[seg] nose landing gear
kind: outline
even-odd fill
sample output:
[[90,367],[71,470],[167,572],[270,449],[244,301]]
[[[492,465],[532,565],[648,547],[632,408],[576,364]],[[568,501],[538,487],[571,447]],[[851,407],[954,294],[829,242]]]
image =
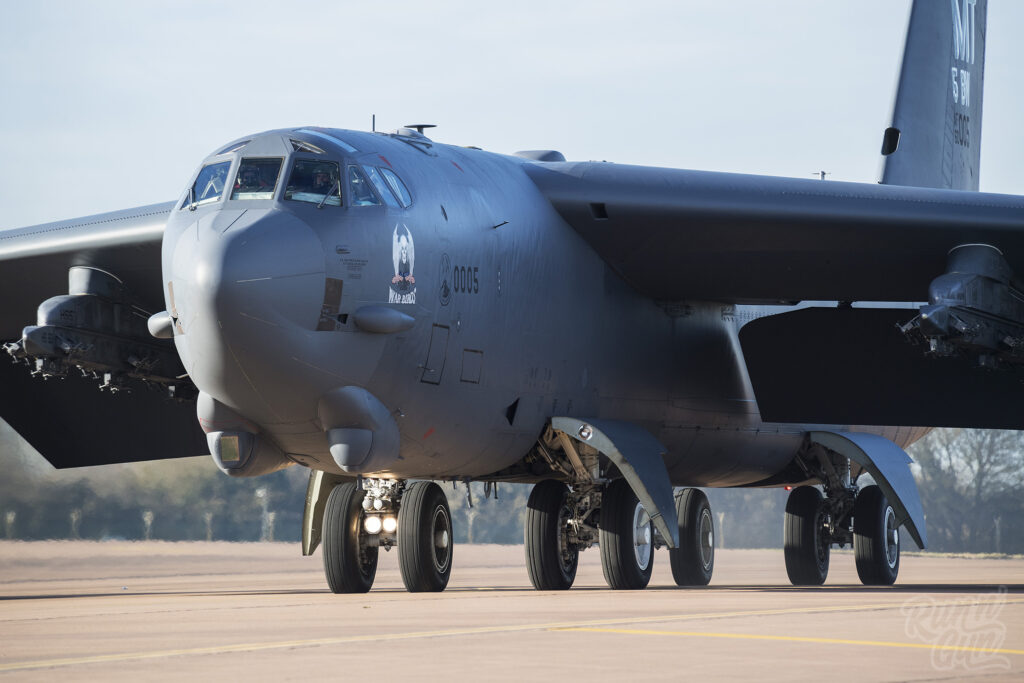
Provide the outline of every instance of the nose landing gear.
[[[402,480],[363,479],[361,489],[353,482],[328,482],[326,486],[311,486],[307,495],[307,518],[304,532],[310,539],[304,542],[304,554],[311,554],[317,545],[322,542],[325,574],[333,593],[359,593],[369,591],[375,579],[379,548],[398,545],[399,563],[403,582],[409,592],[442,591],[447,586],[452,568],[453,539],[450,507],[441,488],[434,482],[417,482],[407,487]],[[323,507],[322,526],[315,517],[323,496],[327,499]],[[311,481],[323,481],[322,473],[313,473]]]

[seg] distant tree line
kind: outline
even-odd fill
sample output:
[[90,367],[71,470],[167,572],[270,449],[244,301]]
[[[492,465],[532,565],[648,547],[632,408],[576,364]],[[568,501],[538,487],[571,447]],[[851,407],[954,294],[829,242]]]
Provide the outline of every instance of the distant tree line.
[[[81,538],[86,539],[222,540],[237,541],[299,541],[308,470],[296,466],[263,478],[233,479],[220,473],[207,457],[56,471],[20,443],[20,438],[4,426],[0,431],[0,538],[28,540]],[[937,429],[910,449],[924,506],[931,550],[949,552],[985,552],[1024,553],[1024,535],[1018,531],[1024,521],[1024,432]],[[472,507],[465,484],[442,484],[451,504],[456,542],[521,544],[529,485],[500,484],[496,496],[486,496],[483,483],[472,483]],[[777,489],[707,489],[715,516],[717,546],[730,548],[781,547],[783,514],[788,492]]]

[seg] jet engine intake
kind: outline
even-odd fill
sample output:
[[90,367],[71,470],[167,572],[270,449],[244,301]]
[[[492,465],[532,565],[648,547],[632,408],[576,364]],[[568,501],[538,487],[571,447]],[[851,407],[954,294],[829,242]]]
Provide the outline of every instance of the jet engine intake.
[[929,288],[929,303],[921,307],[920,314],[899,328],[913,342],[927,344],[927,354],[939,357],[966,356],[982,367],[1014,366],[1024,364],[1024,295],[1001,251],[987,244],[969,244],[956,247],[949,254],[947,272],[934,279]]

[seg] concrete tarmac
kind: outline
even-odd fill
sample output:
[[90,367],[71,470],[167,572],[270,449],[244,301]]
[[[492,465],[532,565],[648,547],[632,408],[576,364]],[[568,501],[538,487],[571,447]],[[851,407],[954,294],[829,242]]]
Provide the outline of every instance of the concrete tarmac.
[[374,590],[364,595],[333,595],[327,590],[319,556],[301,558],[297,544],[176,543],[0,542],[0,680],[302,680],[315,679],[437,681],[593,680],[598,681],[721,680],[1024,680],[1024,560],[904,556],[897,586],[873,589],[859,585],[851,553],[834,551],[829,581],[823,587],[797,589],[788,584],[781,551],[718,550],[711,587],[679,589],[673,584],[666,551],[657,551],[652,585],[645,591],[611,591],[604,586],[598,548],[583,552],[575,588],[566,592],[536,592],[530,587],[521,546],[456,546],[451,584],[441,594],[408,594],[402,587],[395,551],[382,554]]

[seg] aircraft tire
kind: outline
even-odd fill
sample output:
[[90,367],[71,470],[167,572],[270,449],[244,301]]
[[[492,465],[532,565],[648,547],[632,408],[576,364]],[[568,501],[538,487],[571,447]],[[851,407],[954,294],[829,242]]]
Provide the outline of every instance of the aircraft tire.
[[532,585],[539,590],[566,590],[572,587],[578,567],[578,548],[565,548],[567,520],[569,512],[567,504],[568,487],[564,483],[554,480],[544,480],[534,486],[528,500],[524,532],[524,540],[528,572]]
[[898,576],[900,561],[900,549],[898,528],[895,513],[881,489],[876,484],[866,487],[859,492],[854,504],[854,551],[856,568],[862,583],[866,585],[892,585]]
[[609,586],[617,590],[637,590],[645,588],[650,580],[653,567],[653,530],[649,515],[644,510],[633,490],[623,478],[611,482],[603,492],[600,516],[599,543],[604,576]]
[[451,513],[447,500],[440,486],[432,482],[416,482],[407,489],[401,500],[398,519],[398,549],[400,570],[404,585],[409,592],[438,592],[444,590],[449,580],[452,566],[453,544]]
[[830,543],[824,528],[826,511],[822,495],[816,488],[809,486],[802,486],[792,490],[786,505],[784,533],[784,550],[787,573],[792,585],[822,585],[827,577],[829,567]]
[[322,529],[323,562],[328,585],[333,593],[365,593],[373,586],[378,562],[378,548],[366,546],[360,549],[360,536],[366,533],[362,530],[362,500],[365,494],[356,488],[354,482],[337,485],[331,492],[325,506]]
[[706,586],[712,578],[714,563],[714,526],[710,505],[704,492],[698,489],[686,488],[676,499],[676,509],[679,526],[680,548],[670,549],[669,554],[673,577],[677,586]]

